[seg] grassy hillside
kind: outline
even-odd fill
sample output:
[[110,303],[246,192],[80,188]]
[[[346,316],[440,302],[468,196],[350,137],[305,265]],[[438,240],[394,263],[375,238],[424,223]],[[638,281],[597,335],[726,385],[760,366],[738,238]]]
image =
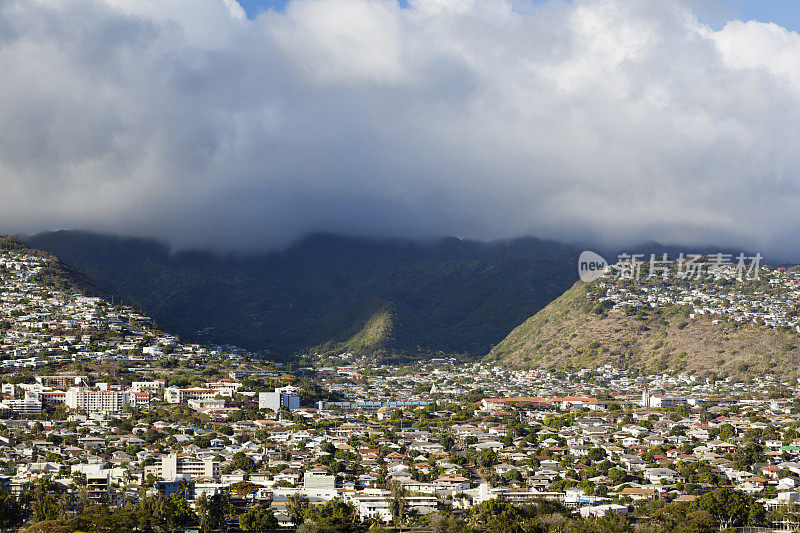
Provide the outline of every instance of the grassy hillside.
[[563,245],[532,239],[486,243],[449,238],[429,243],[394,240],[375,240],[316,234],[278,252],[223,256],[208,252],[185,252],[172,254],[166,246],[151,240],[118,238],[77,232],[54,232],[31,237],[27,243],[59,256],[64,262],[85,273],[129,303],[154,317],[160,326],[192,340],[234,344],[253,349],[268,349],[277,357],[311,350],[348,351],[409,358],[443,353],[483,356],[519,323],[566,290],[574,282],[576,250]]
[[327,332],[325,341],[309,349],[310,352],[325,355],[334,355],[347,352],[356,353],[369,353],[381,358],[389,355],[393,347],[394,335],[397,324],[396,310],[387,302],[368,302],[357,313],[346,313],[344,317],[338,317],[330,321],[326,328]]
[[626,368],[635,368],[648,372],[662,372],[669,369],[683,370],[720,377],[760,373],[769,373],[797,377],[797,368],[800,361],[800,337],[795,333],[751,325],[737,325],[726,322],[715,324],[707,317],[689,319],[686,308],[675,306],[651,311],[645,314],[629,316],[621,310],[608,310],[597,314],[597,305],[588,299],[589,285],[579,282],[561,296],[516,328],[490,352],[486,359],[508,365],[529,368],[597,367],[607,363]]

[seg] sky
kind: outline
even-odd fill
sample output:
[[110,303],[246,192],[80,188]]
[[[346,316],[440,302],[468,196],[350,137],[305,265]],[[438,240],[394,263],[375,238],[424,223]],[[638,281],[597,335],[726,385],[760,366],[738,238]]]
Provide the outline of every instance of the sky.
[[0,0],[0,233],[29,233],[67,228],[158,238],[178,248],[245,250],[277,248],[313,231],[426,239],[447,235],[484,240],[525,235],[617,246],[644,241],[756,250],[800,258],[800,149],[800,10],[794,2],[638,0],[287,0]]
[[[734,20],[755,20],[761,22],[773,22],[793,31],[800,29],[800,4],[794,0],[701,0],[687,3],[695,12],[701,21],[710,25],[716,29],[720,29],[726,22]],[[282,11],[289,0],[237,0],[250,20],[255,18],[261,13],[268,10]],[[545,4],[548,0],[532,0],[536,4]],[[399,4],[407,8],[409,2],[402,0]]]

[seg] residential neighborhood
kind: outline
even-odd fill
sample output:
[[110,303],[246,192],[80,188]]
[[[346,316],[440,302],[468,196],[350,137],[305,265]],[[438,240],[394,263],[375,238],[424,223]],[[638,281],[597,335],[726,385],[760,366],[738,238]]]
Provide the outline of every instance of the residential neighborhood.
[[696,263],[693,267],[687,266],[688,261],[674,262],[677,266],[658,266],[657,255],[653,254],[650,261],[643,258],[632,264],[630,260],[616,263],[608,268],[608,273],[595,285],[592,298],[599,303],[606,302],[611,308],[635,311],[639,308],[655,309],[670,307],[686,308],[688,317],[692,319],[704,316],[720,321],[729,321],[737,323],[753,323],[772,328],[788,329],[800,332],[800,269],[758,265],[756,271],[750,275],[753,279],[737,278],[736,266],[732,263]]
[[[381,365],[345,352],[332,364],[307,358],[298,368],[183,342],[158,330],[152,320],[131,308],[49,285],[41,277],[51,259],[5,251],[0,256],[3,375],[0,430],[0,472],[3,488],[25,508],[29,522],[59,520],[92,503],[113,511],[154,497],[186,502],[183,524],[189,527],[196,516],[205,529],[244,526],[255,511],[267,513],[270,525],[292,528],[331,505],[348,504],[361,523],[428,527],[447,516],[473,523],[487,505],[522,506],[545,499],[586,520],[623,513],[631,523],[647,519],[655,506],[692,506],[706,495],[730,489],[762,510],[761,523],[800,525],[791,511],[800,499],[800,408],[798,384],[770,375],[745,381],[703,379],[678,372],[644,375],[606,365],[598,369],[516,370],[444,357],[409,366]],[[775,271],[774,278],[787,285],[796,278]]]

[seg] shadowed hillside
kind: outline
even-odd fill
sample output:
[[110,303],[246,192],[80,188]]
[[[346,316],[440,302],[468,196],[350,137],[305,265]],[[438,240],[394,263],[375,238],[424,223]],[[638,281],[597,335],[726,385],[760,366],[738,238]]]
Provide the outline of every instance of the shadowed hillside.
[[153,316],[163,328],[182,334],[186,339],[239,345],[252,349],[270,349],[274,355],[290,355],[313,347],[325,351],[349,351],[390,356],[416,357],[434,353],[484,355],[511,330],[568,288],[574,282],[576,249],[555,243],[531,239],[486,243],[450,238],[427,244],[401,240],[375,240],[324,235],[310,236],[279,252],[222,256],[207,252],[183,252],[172,255],[167,247],[155,241],[64,231],[42,234],[26,239],[30,245],[51,252],[123,299]]
[[21,252],[45,258],[51,260],[32,278],[37,282],[61,291],[72,291],[91,296],[97,296],[105,298],[109,298],[111,294],[89,277],[66,264],[53,255],[43,251],[29,247],[25,242],[16,237],[0,235],[0,251],[10,251]]

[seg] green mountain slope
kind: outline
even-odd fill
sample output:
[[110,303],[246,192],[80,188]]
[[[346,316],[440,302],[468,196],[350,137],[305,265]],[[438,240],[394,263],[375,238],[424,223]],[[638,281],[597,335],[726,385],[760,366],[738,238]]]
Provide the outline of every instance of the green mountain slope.
[[375,240],[327,235],[312,235],[279,252],[223,256],[208,252],[171,253],[166,246],[151,240],[112,237],[79,232],[53,232],[26,239],[29,244],[57,255],[66,263],[90,276],[118,297],[154,317],[162,328],[175,332],[190,340],[234,344],[255,350],[266,349],[278,357],[307,351],[346,351],[413,358],[438,353],[483,356],[515,326],[563,292],[573,283],[577,250],[564,245],[532,239],[485,243],[449,238],[426,244],[402,240]]
[[325,355],[333,355],[341,353],[366,353],[381,357],[390,356],[393,348],[395,330],[398,324],[396,311],[390,303],[378,301],[365,303],[363,308],[325,321],[328,323],[323,326],[326,331],[326,340],[318,345],[311,347],[309,351]]
[[668,370],[681,370],[720,377],[768,373],[796,377],[800,354],[800,337],[794,332],[760,327],[753,324],[735,324],[706,317],[689,319],[687,309],[676,306],[630,315],[621,310],[601,311],[589,297],[592,285],[579,282],[516,328],[489,353],[485,360],[522,368],[595,368],[607,363],[624,368],[635,368],[648,372],[662,372]]

